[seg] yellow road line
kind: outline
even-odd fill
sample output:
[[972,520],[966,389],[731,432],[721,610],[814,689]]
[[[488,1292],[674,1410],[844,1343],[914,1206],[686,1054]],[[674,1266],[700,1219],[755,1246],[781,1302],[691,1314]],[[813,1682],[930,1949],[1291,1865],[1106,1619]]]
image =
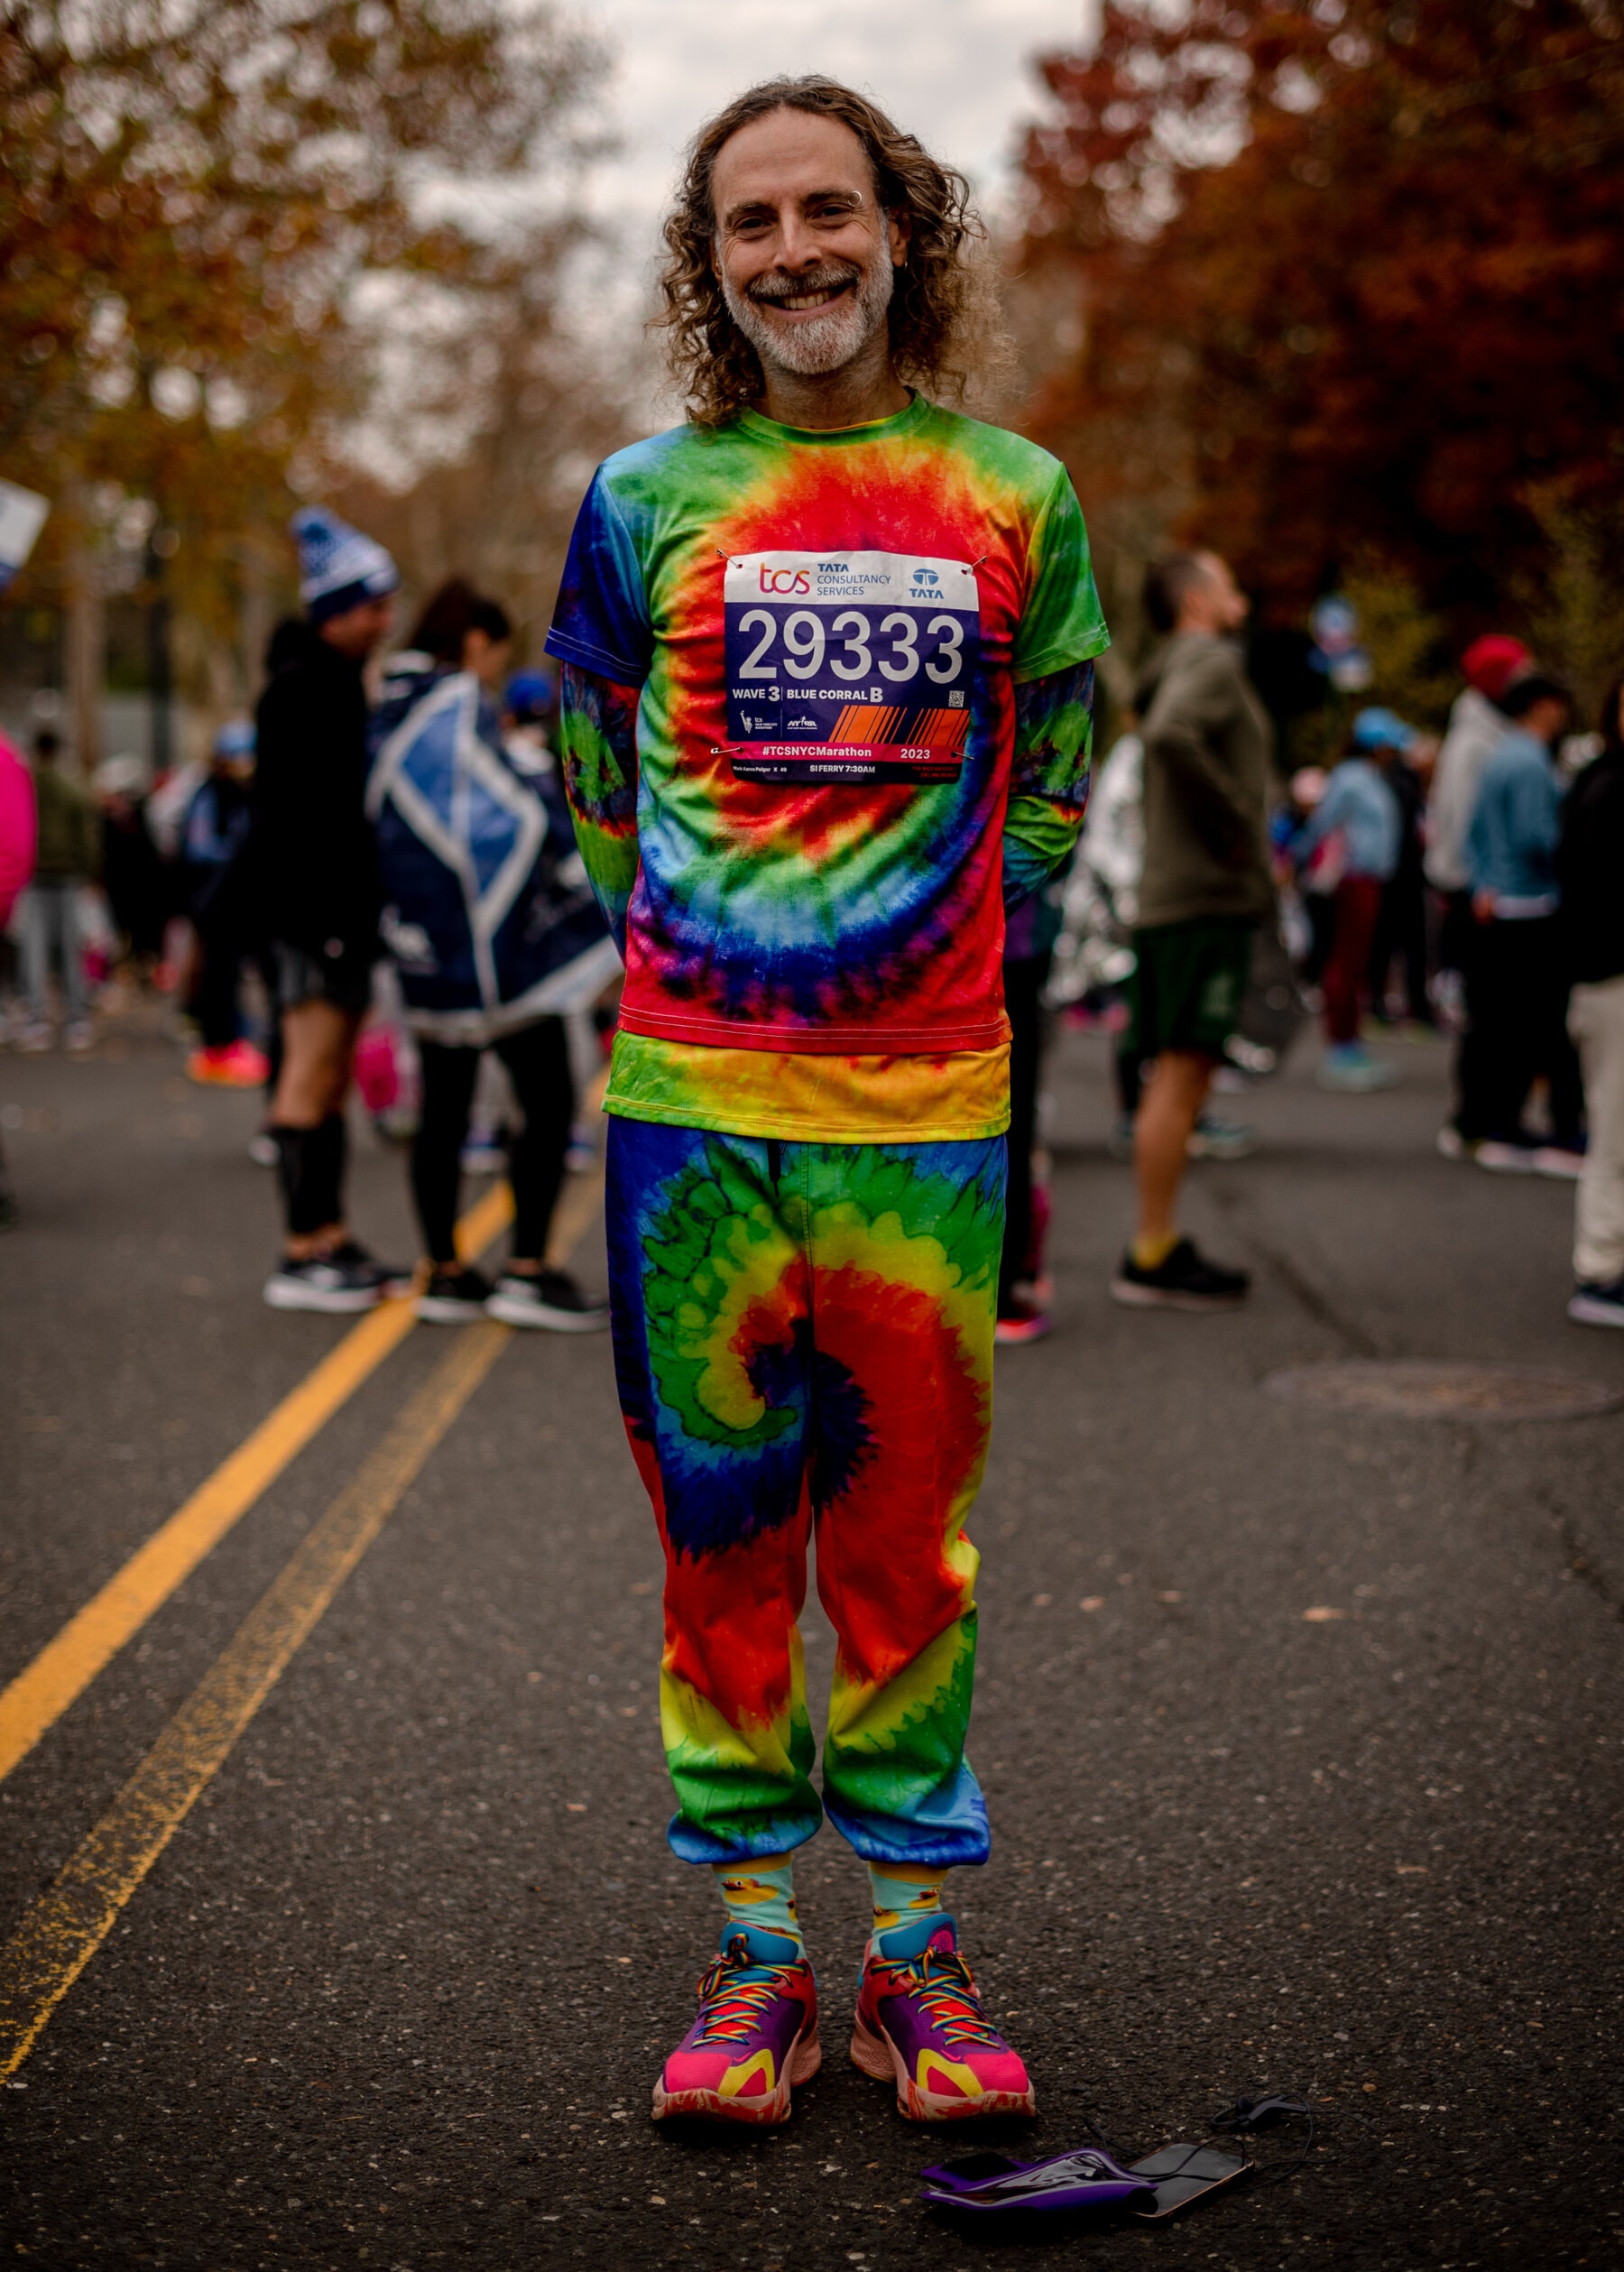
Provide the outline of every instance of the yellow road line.
[[111,1806],[0,1953],[0,2078],[14,2073],[195,1803],[507,1342],[512,1330],[489,1322],[466,1330],[304,1540],[184,1705],[176,1713]]
[[549,1232],[547,1261],[550,1267],[563,1268],[589,1227],[603,1196],[605,1178],[601,1166],[594,1174],[575,1178],[567,1184],[557,1205]]
[[[135,1632],[168,1599],[323,1427],[411,1332],[416,1323],[410,1300],[395,1300],[367,1313],[0,1694],[0,1780],[9,1774]],[[467,1259],[482,1254],[512,1216],[512,1196],[504,1182],[490,1190],[458,1224],[458,1251]]]

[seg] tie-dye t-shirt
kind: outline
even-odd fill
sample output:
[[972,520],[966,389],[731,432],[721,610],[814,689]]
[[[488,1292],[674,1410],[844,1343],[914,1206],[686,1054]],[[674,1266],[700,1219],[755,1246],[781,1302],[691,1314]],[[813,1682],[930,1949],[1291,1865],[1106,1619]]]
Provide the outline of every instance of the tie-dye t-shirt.
[[636,783],[627,780],[606,721],[566,717],[565,760],[582,852],[613,915],[623,910],[627,973],[608,1110],[737,1132],[841,1138],[986,1132],[1003,1124],[1002,827],[1008,798],[1036,793],[1080,822],[1088,764],[1088,716],[1039,749],[1030,782],[1017,769],[1017,686],[1073,670],[1106,646],[1080,510],[1065,468],[1026,439],[917,399],[894,418],[831,433],[789,429],[748,411],[716,434],[687,426],[619,453],[600,468],[577,520],[548,650],[597,679],[636,692]]

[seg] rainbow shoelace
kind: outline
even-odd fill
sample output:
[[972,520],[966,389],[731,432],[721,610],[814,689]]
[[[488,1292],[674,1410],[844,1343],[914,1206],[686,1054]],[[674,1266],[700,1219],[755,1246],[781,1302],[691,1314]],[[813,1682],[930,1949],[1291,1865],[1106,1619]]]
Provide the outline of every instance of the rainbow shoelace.
[[927,2022],[949,2044],[967,2043],[1001,2049],[1003,2041],[983,2013],[970,1970],[961,1954],[927,1948],[922,1958],[881,1960],[881,1969],[893,1992],[905,1993],[917,2004]]
[[[789,1990],[796,1967],[792,1965],[762,1965],[728,1952],[717,1955],[698,1984],[700,2011],[694,2046],[711,2043],[743,2044],[757,2028],[779,1997]],[[739,1978],[745,1967],[757,1977]]]

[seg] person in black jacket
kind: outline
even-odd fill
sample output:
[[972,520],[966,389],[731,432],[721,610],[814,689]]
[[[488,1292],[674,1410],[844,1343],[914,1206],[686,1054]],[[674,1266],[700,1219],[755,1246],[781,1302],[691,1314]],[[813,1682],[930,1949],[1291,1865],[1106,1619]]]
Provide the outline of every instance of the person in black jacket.
[[259,931],[267,940],[283,1051],[269,1128],[276,1144],[286,1218],[284,1256],[263,1289],[272,1307],[346,1313],[373,1307],[400,1274],[375,1261],[349,1234],[343,1207],[346,1131],[343,1112],[358,1027],[370,999],[371,970],[379,955],[380,898],[374,839],[364,809],[368,705],[362,677],[365,660],[389,631],[399,574],[383,549],[321,507],[296,514],[305,620],[280,627],[272,646],[273,674],[258,707],[250,871]]
[[1603,747],[1567,794],[1555,865],[1572,984],[1567,1023],[1582,1064],[1589,1138],[1577,1189],[1573,1266],[1576,1284],[1566,1314],[1576,1323],[1624,1327],[1624,677],[1621,672],[1606,697],[1601,722]]

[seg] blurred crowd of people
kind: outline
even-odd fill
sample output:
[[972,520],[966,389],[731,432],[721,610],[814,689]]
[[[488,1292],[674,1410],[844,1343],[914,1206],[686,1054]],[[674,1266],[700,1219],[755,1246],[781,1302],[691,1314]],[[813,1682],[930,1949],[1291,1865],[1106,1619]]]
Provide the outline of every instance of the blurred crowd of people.
[[[93,984],[115,962],[132,984],[175,996],[191,1024],[190,1077],[266,1093],[254,1156],[280,1172],[286,1238],[265,1297],[275,1307],[358,1310],[411,1283],[420,1315],[441,1323],[487,1314],[569,1331],[603,1325],[604,1315],[548,1256],[549,1229],[567,1162],[589,1157],[577,1107],[605,1026],[619,962],[587,883],[552,750],[557,694],[549,670],[509,671],[512,626],[499,602],[453,578],[423,607],[406,649],[374,665],[392,624],[395,567],[374,541],[318,508],[299,517],[304,614],[277,627],[257,716],[223,725],[208,756],[151,783],[139,759],[114,756],[85,789],[63,768],[58,735],[40,731],[28,766],[3,749],[0,914],[14,943],[14,1047],[91,1046]],[[1624,1325],[1624,680],[1614,681],[1593,733],[1522,641],[1488,634],[1464,651],[1462,685],[1441,737],[1375,700],[1352,712],[1335,760],[1280,777],[1270,721],[1243,665],[1244,597],[1217,555],[1188,552],[1157,564],[1145,596],[1159,640],[1137,679],[1134,711],[1096,769],[1086,829],[1070,875],[1012,919],[1004,970],[1013,1041],[1009,1215],[997,1334],[1017,1344],[1048,1331],[1047,1204],[1036,1124],[1047,1013],[1076,1009],[1115,1028],[1116,1155],[1137,1161],[1140,1217],[1112,1290],[1132,1307],[1230,1307],[1246,1297],[1248,1278],[1202,1255],[1176,1223],[1186,1162],[1254,1150],[1254,1131],[1213,1110],[1211,1090],[1274,1068],[1303,1014],[1321,1019],[1320,1085],[1351,1096],[1389,1088],[1401,1076],[1380,1037],[1452,1036],[1455,1095],[1438,1150],[1494,1173],[1557,1176],[1578,1183],[1573,1318]],[[382,1126],[411,1140],[411,1182],[426,1260],[415,1275],[376,1261],[352,1236],[344,1214],[345,1099],[353,1078]],[[517,1209],[511,1259],[494,1285],[457,1251],[459,1175],[503,1166]]]
[[[202,1084],[265,1090],[264,1119],[251,1150],[278,1173],[284,1215],[283,1251],[263,1289],[272,1307],[348,1314],[410,1291],[422,1317],[445,1324],[492,1314],[512,1324],[580,1332],[607,1322],[549,1247],[566,1168],[583,1161],[577,1099],[601,1056],[593,1012],[616,982],[620,961],[587,883],[549,739],[557,697],[550,671],[509,672],[512,628],[500,603],[452,578],[423,607],[406,649],[367,675],[392,627],[397,572],[382,547],[315,508],[298,517],[304,614],[277,626],[255,716],[221,727],[208,759],[149,785],[138,760],[113,758],[84,790],[61,769],[57,736],[42,732],[26,771],[10,750],[0,792],[17,808],[0,834],[28,854],[0,884],[14,902],[21,995],[12,1029],[19,1048],[88,1048],[94,1039],[89,986],[115,956],[132,983],[181,999],[195,1038],[187,1072]],[[415,1271],[380,1262],[354,1237],[346,1217],[346,1101],[354,1081],[382,1127],[410,1140],[410,1181],[426,1260]],[[457,1250],[458,1190],[465,1167],[507,1169],[514,1203],[511,1254],[494,1285]],[[115,930],[100,944],[100,908]]]
[[1273,1067],[1295,1011],[1318,1013],[1324,1029],[1319,1085],[1347,1095],[1389,1088],[1401,1076],[1380,1036],[1449,1034],[1453,1042],[1454,1106],[1437,1140],[1442,1154],[1495,1173],[1551,1175],[1578,1183],[1571,1318],[1585,1324],[1624,1325],[1624,677],[1614,681],[1589,733],[1568,691],[1516,637],[1487,634],[1464,651],[1462,686],[1441,738],[1373,701],[1352,714],[1335,762],[1281,778],[1270,762],[1273,733],[1241,659],[1245,599],[1216,555],[1183,553],[1152,569],[1145,604],[1161,639],[1138,680],[1135,712],[1098,769],[1079,857],[1065,885],[1047,986],[1052,1005],[1083,1004],[1118,1023],[1119,1148],[1139,1166],[1140,1224],[1112,1290],[1136,1305],[1224,1308],[1245,1298],[1246,1275],[1209,1261],[1175,1225],[1186,1159],[1252,1150],[1251,1131],[1213,1116],[1207,1098],[1216,1075],[1238,1080]]

